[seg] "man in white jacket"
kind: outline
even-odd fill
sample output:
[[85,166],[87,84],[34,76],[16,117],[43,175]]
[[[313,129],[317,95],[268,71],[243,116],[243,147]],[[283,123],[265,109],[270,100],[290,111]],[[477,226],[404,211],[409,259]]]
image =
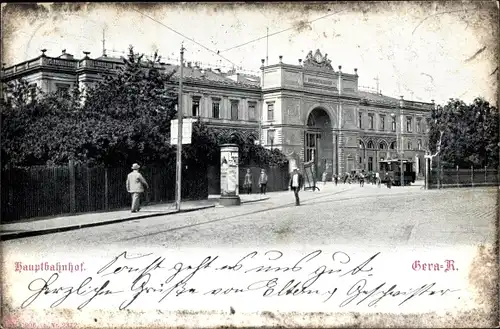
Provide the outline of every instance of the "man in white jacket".
[[126,184],[127,191],[131,194],[132,200],[131,210],[133,213],[140,210],[140,196],[145,190],[149,188],[148,184],[142,175],[139,171],[140,167],[136,162],[132,166],[132,172],[128,174]]

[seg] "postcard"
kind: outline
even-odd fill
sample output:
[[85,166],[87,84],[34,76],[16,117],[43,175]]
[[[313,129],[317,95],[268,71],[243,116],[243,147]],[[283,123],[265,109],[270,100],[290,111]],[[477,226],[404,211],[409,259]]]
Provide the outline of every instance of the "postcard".
[[498,1],[383,2],[164,3],[2,3],[2,110],[1,144],[2,328],[69,328],[372,327],[495,327],[499,325],[498,279],[499,123],[498,100]]

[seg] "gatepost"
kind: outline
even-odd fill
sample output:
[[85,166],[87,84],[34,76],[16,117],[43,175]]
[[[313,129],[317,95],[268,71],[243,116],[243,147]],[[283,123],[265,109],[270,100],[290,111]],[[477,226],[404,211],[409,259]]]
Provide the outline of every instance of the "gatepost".
[[221,184],[221,196],[219,200],[220,205],[225,206],[233,206],[240,205],[241,201],[239,195],[239,150],[237,144],[225,144],[221,146],[221,174],[220,178]]

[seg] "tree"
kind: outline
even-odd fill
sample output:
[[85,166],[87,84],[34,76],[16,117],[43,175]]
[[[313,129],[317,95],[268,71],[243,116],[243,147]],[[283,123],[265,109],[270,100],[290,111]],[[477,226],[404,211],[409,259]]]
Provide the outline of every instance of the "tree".
[[165,73],[158,69],[159,57],[156,53],[152,61],[143,61],[143,55],[137,55],[130,46],[128,58],[124,60],[124,66],[114,75],[105,76],[104,80],[89,90],[82,113],[97,126],[92,132],[87,147],[95,160],[109,165],[125,161],[132,162],[137,161],[147,163],[162,161],[171,157],[173,151],[169,144],[169,138],[170,120],[176,115],[175,106],[177,102],[177,96],[170,82],[173,72]]
[[[103,164],[109,166],[120,166],[134,162],[168,165],[175,163],[175,146],[170,145],[170,120],[176,116],[177,95],[170,80],[175,72],[165,72],[159,68],[160,57],[156,53],[152,60],[145,60],[130,47],[128,57],[123,59],[124,64],[115,74],[103,76],[102,80],[86,90],[83,96],[79,89],[75,88],[68,93],[44,93],[39,90],[35,90],[26,82],[22,80],[15,84],[9,84],[10,101],[2,106],[2,154],[4,162],[19,166],[54,164],[66,164],[69,160],[90,164]],[[193,125],[192,144],[183,146],[183,163],[192,166],[205,166],[209,164],[219,165],[219,145],[223,143],[236,142],[240,147],[242,163],[250,164],[251,160],[258,165],[274,164],[281,165],[287,162],[285,156],[276,150],[272,152],[245,140],[229,140],[217,135],[213,130],[200,122]]]
[[[444,106],[438,106],[432,111],[428,120],[429,128],[429,139],[430,153],[437,153],[440,146],[439,158],[442,164],[445,165],[464,167],[498,167],[499,161],[499,114],[497,109],[481,98],[477,98],[469,105],[460,100],[452,99]],[[441,139],[441,143],[437,142]]]

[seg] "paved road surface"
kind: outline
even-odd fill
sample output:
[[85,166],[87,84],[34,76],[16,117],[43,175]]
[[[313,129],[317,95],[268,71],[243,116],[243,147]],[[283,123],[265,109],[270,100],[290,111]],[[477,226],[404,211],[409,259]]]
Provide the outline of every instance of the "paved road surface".
[[293,205],[293,194],[289,192],[276,193],[270,200],[229,208],[215,208],[189,213],[137,220],[129,222],[4,242],[5,252],[23,252],[80,251],[84,248],[125,248],[131,246],[176,248],[193,247],[242,247],[291,244],[299,245],[326,244],[348,244],[382,246],[401,246],[476,245],[493,242],[496,205],[496,188],[434,190],[426,191],[417,187],[387,189],[368,185],[363,188],[356,185],[340,185],[336,187],[330,186],[319,192],[301,192],[302,204],[299,208]]

